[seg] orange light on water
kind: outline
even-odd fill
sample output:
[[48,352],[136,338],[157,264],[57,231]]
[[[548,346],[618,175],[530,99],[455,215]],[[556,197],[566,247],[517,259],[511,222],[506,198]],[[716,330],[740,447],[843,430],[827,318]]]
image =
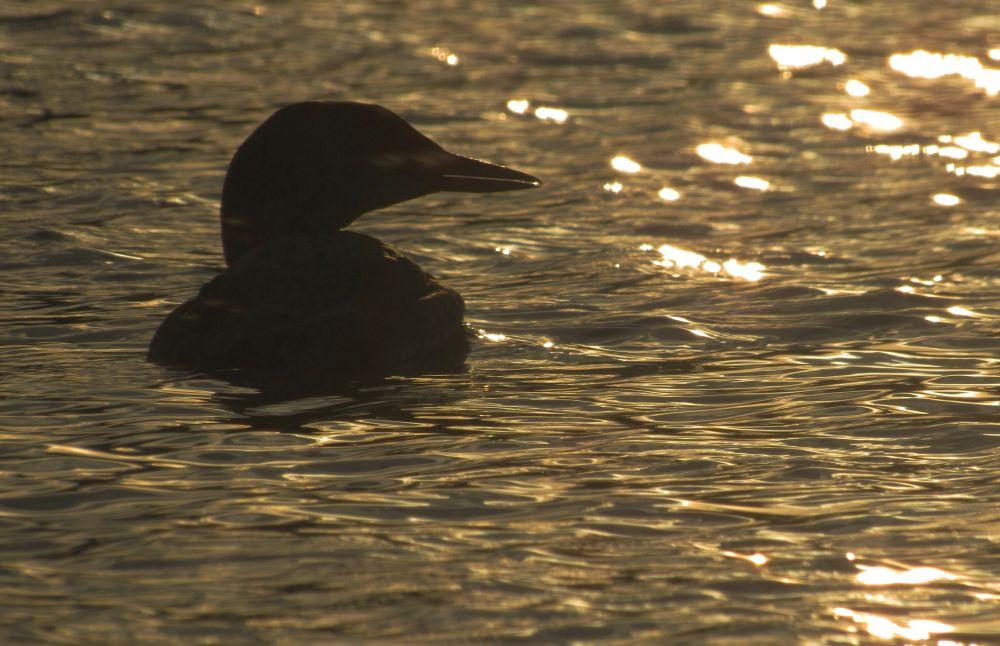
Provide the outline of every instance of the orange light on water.
[[507,102],[506,106],[508,110],[516,114],[525,114],[530,107],[530,103],[528,100],[520,99],[512,99]]
[[567,120],[569,115],[568,112],[562,109],[542,106],[535,109],[534,113],[537,118],[544,121],[552,121],[558,123],[563,123]]
[[898,53],[890,56],[888,63],[893,70],[915,78],[934,79],[954,75],[973,82],[976,87],[981,89],[991,96],[1000,93],[1000,69],[985,67],[978,57],[930,52],[923,50],[917,50],[907,54]]
[[932,620],[907,620],[903,623],[898,623],[889,618],[874,614],[854,611],[847,608],[839,607],[832,610],[835,617],[850,619],[857,623],[872,636],[881,639],[892,639],[899,638],[908,640],[921,641],[929,639],[932,634],[952,632],[955,628],[948,624]]
[[753,158],[733,148],[724,146],[716,143],[705,143],[697,146],[695,150],[698,155],[707,160],[714,163],[735,165],[742,164],[748,164],[752,162]]
[[759,177],[747,176],[739,176],[733,181],[736,185],[744,188],[761,191],[767,191],[770,187],[770,182]]
[[623,155],[618,155],[611,159],[610,162],[611,167],[621,172],[630,173],[637,173],[642,170],[642,166],[633,160]]
[[866,96],[870,93],[870,89],[868,85],[859,80],[851,79],[845,83],[844,89],[847,94],[856,97],[862,97]]
[[940,580],[955,580],[955,576],[939,569],[931,567],[921,567],[899,570],[881,566],[873,567],[858,565],[861,570],[855,577],[856,581],[865,585],[879,586],[884,585],[918,585]]
[[840,50],[826,47],[810,45],[793,45],[773,44],[769,46],[768,53],[781,69],[786,69],[790,70],[810,67],[827,62],[837,67],[847,61],[847,56]]
[[450,66],[456,66],[459,62],[459,57],[448,49],[440,47],[435,47],[430,50],[431,55],[435,57],[438,60]]
[[[690,269],[700,270],[713,275],[720,275],[756,283],[764,277],[765,266],[756,262],[742,262],[732,258],[722,262],[711,259],[699,253],[667,244],[663,244],[655,250],[660,254],[660,259],[652,261],[655,265],[667,268]],[[651,245],[642,245],[639,250],[648,251],[653,250]]]
[[842,113],[826,113],[822,115],[821,120],[826,127],[837,130],[849,130],[853,125],[853,123],[847,115]]
[[850,116],[853,121],[867,126],[873,130],[888,132],[901,128],[903,124],[903,120],[896,116],[889,113],[880,111],[863,109],[855,109],[850,111]]
[[962,200],[953,194],[939,193],[932,196],[932,201],[938,205],[948,207],[958,205]]

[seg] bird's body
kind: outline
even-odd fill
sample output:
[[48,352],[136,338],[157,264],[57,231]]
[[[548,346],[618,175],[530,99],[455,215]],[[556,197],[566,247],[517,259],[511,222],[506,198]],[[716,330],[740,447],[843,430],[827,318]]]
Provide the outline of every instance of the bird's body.
[[340,231],[324,236],[287,235],[258,246],[202,287],[198,295],[173,311],[159,329],[150,346],[150,358],[163,363],[183,365],[210,372],[222,370],[265,371],[309,383],[331,374],[355,376],[377,375],[388,367],[399,368],[411,363],[453,358],[466,344],[463,322],[464,304],[460,295],[425,273],[417,265],[377,239],[351,231]]
[[538,185],[536,178],[511,170],[447,153],[387,109],[352,103],[307,103],[288,106],[267,120],[238,150],[227,174],[222,207],[223,243],[229,268],[202,287],[197,296],[177,307],[163,322],[151,342],[148,356],[153,361],[211,372],[230,371],[292,375],[301,385],[337,377],[373,376],[406,369],[414,364],[447,365],[463,358],[467,343],[463,321],[464,304],[460,295],[432,278],[411,261],[377,239],[356,232],[339,230],[364,212],[437,190],[508,191]]

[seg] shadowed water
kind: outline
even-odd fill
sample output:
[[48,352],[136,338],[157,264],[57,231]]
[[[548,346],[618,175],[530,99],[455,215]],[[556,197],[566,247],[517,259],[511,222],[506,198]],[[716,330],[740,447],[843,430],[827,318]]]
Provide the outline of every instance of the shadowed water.
[[[1000,410],[1000,180],[1000,19],[991,0],[852,2],[456,2],[67,2],[0,2],[0,208],[4,226],[0,242],[0,440],[0,636],[11,643],[306,643],[368,640],[659,643],[991,643],[1000,638],[998,414]],[[476,339],[462,373],[398,378],[290,400],[144,362],[145,347],[161,318],[222,268],[216,208],[231,152],[256,124],[282,104],[315,98],[373,101],[390,107],[450,150],[511,165],[545,179],[543,190],[493,196],[438,194],[363,217],[354,227],[390,243],[465,296]]]

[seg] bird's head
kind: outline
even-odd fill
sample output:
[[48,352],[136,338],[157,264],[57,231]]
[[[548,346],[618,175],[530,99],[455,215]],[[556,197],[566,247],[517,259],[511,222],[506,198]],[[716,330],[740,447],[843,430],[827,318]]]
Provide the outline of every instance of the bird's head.
[[224,182],[221,213],[223,245],[228,265],[261,242],[292,233],[325,233],[346,227],[363,213],[438,191],[495,192],[538,187],[541,183],[536,177],[497,165],[449,153],[385,107],[351,102],[304,102],[283,107],[261,124],[235,152]]

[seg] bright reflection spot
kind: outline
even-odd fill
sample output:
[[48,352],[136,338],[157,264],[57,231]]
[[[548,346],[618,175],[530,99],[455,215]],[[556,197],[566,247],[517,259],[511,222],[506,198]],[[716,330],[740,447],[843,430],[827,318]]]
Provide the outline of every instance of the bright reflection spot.
[[666,201],[674,201],[678,200],[682,196],[679,192],[671,188],[665,187],[658,192],[658,196],[662,199]]
[[924,147],[923,152],[928,155],[935,155],[958,160],[965,159],[968,155],[968,151],[962,148],[955,146],[947,146],[941,147],[933,144]]
[[879,111],[862,109],[853,109],[850,114],[851,119],[856,122],[861,123],[875,130],[882,131],[891,131],[899,129],[903,125],[903,121],[898,117],[889,113]]
[[568,117],[568,112],[562,109],[547,107],[537,107],[534,112],[535,116],[541,120],[546,121],[553,121],[557,123],[564,123]]
[[955,166],[953,163],[945,167],[948,172],[953,173],[957,176],[971,175],[991,179],[1000,176],[1000,160],[997,160],[996,165],[977,165],[962,167]]
[[768,51],[772,59],[783,69],[798,69],[816,65],[826,61],[837,67],[846,61],[846,55],[839,50],[819,46],[803,45],[785,45],[771,44]]
[[748,164],[752,162],[752,157],[742,153],[738,150],[715,143],[708,143],[698,145],[695,150],[698,155],[705,159],[714,163],[727,164]]
[[940,580],[955,580],[955,576],[936,568],[928,567],[920,567],[907,570],[896,570],[886,567],[871,567],[859,565],[861,571],[855,577],[858,582],[867,585],[918,585]]
[[530,106],[530,102],[528,100],[518,99],[513,99],[508,101],[506,105],[508,110],[517,114],[525,114]]
[[947,312],[953,315],[958,316],[971,317],[976,316],[976,313],[966,308],[959,306],[954,306],[947,308]]
[[[922,147],[918,144],[898,145],[881,144],[868,147],[867,151],[888,156],[895,161],[905,156],[915,156],[921,154],[957,160],[964,160],[971,154],[967,148],[951,145],[941,146],[937,144],[931,144]],[[996,159],[996,164],[961,166],[950,163],[945,166],[947,172],[952,173],[958,176],[971,175],[989,178],[996,178],[1000,172],[1000,159]],[[990,141],[974,139],[968,140],[960,137],[955,140],[962,139],[964,143],[973,146],[985,147],[991,145]],[[939,136],[939,141],[945,138]],[[948,141],[953,141],[949,136]]]
[[912,286],[906,285],[902,285],[904,286],[897,287],[896,290],[903,293],[911,294],[915,292],[915,290]]
[[499,247],[495,247],[495,251],[502,254],[502,255],[509,256],[511,252],[511,249],[506,247],[501,247],[497,246]]
[[765,268],[762,264],[754,262],[742,263],[734,259],[730,259],[723,263],[723,267],[728,274],[734,277],[753,282],[759,281],[764,276],[763,271]]
[[690,331],[694,335],[702,337],[706,337],[706,338],[710,336],[708,333],[703,330],[697,329],[697,328],[690,329]]
[[[724,273],[730,277],[754,282],[758,281],[764,277],[765,266],[756,262],[743,263],[735,259],[729,259],[722,263],[708,258],[699,253],[664,244],[657,248],[657,252],[661,255],[661,259],[652,261],[655,265],[668,268],[672,267],[698,269],[714,275]],[[648,251],[653,247],[643,244],[639,250]],[[676,320],[687,321],[678,317]]]
[[734,181],[735,185],[745,188],[762,191],[766,191],[770,188],[770,184],[768,181],[761,178],[749,176],[739,176]]
[[728,557],[737,558],[749,561],[755,565],[761,566],[767,563],[769,560],[765,555],[758,553],[748,555],[726,550],[721,552],[721,554]]
[[827,0],[813,0],[813,5],[817,10],[821,10],[825,8],[827,5]]
[[898,637],[904,639],[919,641],[929,639],[932,634],[949,632],[954,630],[954,626],[931,620],[908,620],[905,625],[898,624],[888,618],[868,613],[858,612],[845,608],[835,608],[833,612],[836,617],[848,618],[861,625],[872,636],[886,640]]
[[633,160],[625,156],[619,155],[611,159],[610,164],[612,168],[619,171],[629,173],[637,173],[642,170],[642,166]]
[[478,336],[492,342],[501,342],[507,340],[507,338],[504,334],[498,333],[490,333],[483,329],[478,329]]
[[895,145],[879,144],[870,149],[875,153],[889,156],[892,160],[897,161],[905,156],[914,156],[920,154],[921,150],[919,144],[905,145]]
[[1000,151],[1000,143],[988,141],[982,137],[981,133],[976,130],[965,135],[954,137],[954,142],[960,146],[972,152],[980,152],[988,154],[994,154]]
[[703,262],[707,260],[706,257],[698,253],[674,247],[670,245],[665,244],[660,246],[657,250],[663,258],[661,262],[665,264],[670,263],[666,266],[676,266],[681,268],[690,267],[699,267]]
[[827,113],[822,115],[821,119],[823,124],[829,128],[839,130],[846,130],[852,127],[853,123],[847,115],[842,113]]
[[611,183],[605,183],[603,186],[603,190],[611,192],[617,194],[623,189],[623,185],[618,182],[613,182]]
[[867,96],[870,92],[870,87],[861,81],[855,79],[851,79],[845,83],[844,88],[847,94],[856,97],[862,97]]
[[762,4],[757,7],[757,11],[761,14],[765,16],[772,17],[776,17],[782,14],[785,11],[779,5],[769,4]]
[[934,323],[938,323],[942,322],[943,319],[940,317],[932,315],[930,315],[923,317],[928,321]]
[[439,47],[435,47],[431,49],[431,55],[435,57],[438,60],[445,63],[450,66],[456,66],[459,62],[459,57],[445,48]]
[[956,196],[951,194],[940,193],[933,195],[932,200],[937,204],[943,206],[954,206],[960,203],[961,199]]
[[553,347],[554,347],[554,343],[551,341],[546,341],[542,343],[543,348],[549,349]]
[[856,557],[855,553],[851,552],[848,552],[845,554],[845,558],[850,561],[855,561]]
[[950,54],[932,53],[921,49],[907,54],[894,54],[889,59],[889,65],[892,69],[912,77],[935,79],[948,75],[957,75],[974,82],[977,87],[983,89],[988,95],[996,95],[1000,90],[1000,69],[987,68],[975,57]]
[[650,251],[653,249],[652,245],[644,243],[644,244],[640,245],[639,250],[642,251]]
[[993,60],[997,60],[1000,61],[1000,48],[993,48],[988,51],[988,57]]

